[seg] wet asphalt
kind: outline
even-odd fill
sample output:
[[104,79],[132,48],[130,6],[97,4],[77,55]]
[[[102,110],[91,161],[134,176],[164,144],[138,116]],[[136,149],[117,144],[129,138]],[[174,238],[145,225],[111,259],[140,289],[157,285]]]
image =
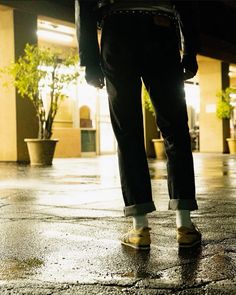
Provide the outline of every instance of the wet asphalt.
[[34,167],[12,163],[0,163],[0,294],[83,294],[135,294],[139,295],[172,294],[236,294],[236,156],[217,154],[208,154],[194,153],[197,195],[199,207],[198,211],[193,212],[193,221],[197,224],[203,235],[202,245],[190,250],[179,250],[176,242],[175,213],[167,210],[168,202],[166,164],[164,160],[149,160],[154,200],[158,210],[152,213],[149,218],[152,238],[152,246],[150,252],[141,252],[121,246],[119,240],[121,234],[127,231],[131,225],[131,218],[123,218],[123,203],[119,180],[117,156],[103,156],[94,158],[54,159],[52,167]]

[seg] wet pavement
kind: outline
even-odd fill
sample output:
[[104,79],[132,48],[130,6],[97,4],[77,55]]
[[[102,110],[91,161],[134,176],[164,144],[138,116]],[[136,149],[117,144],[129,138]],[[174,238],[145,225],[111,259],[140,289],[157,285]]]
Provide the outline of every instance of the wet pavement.
[[175,236],[175,214],[167,209],[168,202],[165,161],[149,160],[153,192],[157,211],[150,215],[150,225],[152,229],[152,247],[150,252],[140,252],[120,246],[119,237],[131,226],[131,219],[123,217],[123,204],[119,182],[118,167],[116,156],[104,156],[95,158],[55,159],[52,167],[44,168],[8,163],[0,163],[0,238],[0,294],[112,294],[135,294],[139,295],[172,294],[236,294],[236,156],[216,154],[203,154],[195,153],[194,158],[196,177],[196,182],[199,210],[193,213],[193,219],[203,233],[203,245],[191,250],[179,251]]

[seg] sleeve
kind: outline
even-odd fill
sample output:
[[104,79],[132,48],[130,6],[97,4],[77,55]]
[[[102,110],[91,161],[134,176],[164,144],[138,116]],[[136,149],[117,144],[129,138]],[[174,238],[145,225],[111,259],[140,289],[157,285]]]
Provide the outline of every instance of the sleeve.
[[199,36],[198,13],[198,8],[197,1],[195,0],[176,0],[178,1],[173,1],[173,3],[179,15],[181,23],[181,28],[184,39],[184,54],[197,54],[200,48]]
[[77,37],[79,49],[80,63],[81,66],[87,66],[89,65],[96,66],[100,64],[100,53],[97,32],[97,16],[96,5],[97,1],[91,0],[75,0],[75,17],[77,33]]

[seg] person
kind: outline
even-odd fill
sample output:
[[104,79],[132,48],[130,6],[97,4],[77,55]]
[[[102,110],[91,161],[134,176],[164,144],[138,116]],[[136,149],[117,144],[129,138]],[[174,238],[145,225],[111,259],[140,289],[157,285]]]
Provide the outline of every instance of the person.
[[[141,87],[143,82],[151,98],[156,114],[156,121],[164,139],[167,157],[168,189],[170,198],[169,203],[169,210],[176,210],[177,240],[180,247],[191,247],[201,242],[201,233],[192,222],[190,212],[199,208],[196,199],[193,161],[189,131],[184,89],[184,81],[196,75],[198,68],[196,57],[198,48],[197,31],[194,20],[194,1],[142,0],[76,0],[75,3],[80,61],[80,65],[85,67],[85,78],[88,84],[102,89],[105,83],[108,94],[111,122],[118,145],[118,157],[121,185],[124,202],[124,215],[133,217],[133,228],[120,239],[122,244],[136,249],[149,250],[151,241],[147,214],[156,210],[152,197],[152,191],[147,158],[145,150],[141,96]],[[101,29],[101,41],[99,42],[97,31],[98,25]]]

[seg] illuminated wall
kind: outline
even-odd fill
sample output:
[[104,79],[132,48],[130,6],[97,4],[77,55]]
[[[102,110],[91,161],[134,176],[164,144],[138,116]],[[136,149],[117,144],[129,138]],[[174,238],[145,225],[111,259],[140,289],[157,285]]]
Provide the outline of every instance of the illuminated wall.
[[201,57],[199,60],[199,71],[200,93],[201,97],[200,116],[200,152],[223,152],[223,126],[222,121],[216,117],[216,108],[217,100],[216,93],[220,90],[222,86],[221,65],[221,61],[205,57]]
[[[22,99],[15,91],[14,87],[5,88],[1,86],[5,78],[3,76],[0,80],[0,102],[1,106],[0,111],[0,139],[2,144],[0,146],[0,161],[29,161],[28,153],[24,138],[37,136],[37,122],[33,106],[27,99]],[[14,10],[0,6],[0,56],[1,54],[0,63],[1,67],[7,66],[22,54],[26,43],[36,43],[37,39],[35,33],[37,25],[37,21],[36,16],[23,12]]]

